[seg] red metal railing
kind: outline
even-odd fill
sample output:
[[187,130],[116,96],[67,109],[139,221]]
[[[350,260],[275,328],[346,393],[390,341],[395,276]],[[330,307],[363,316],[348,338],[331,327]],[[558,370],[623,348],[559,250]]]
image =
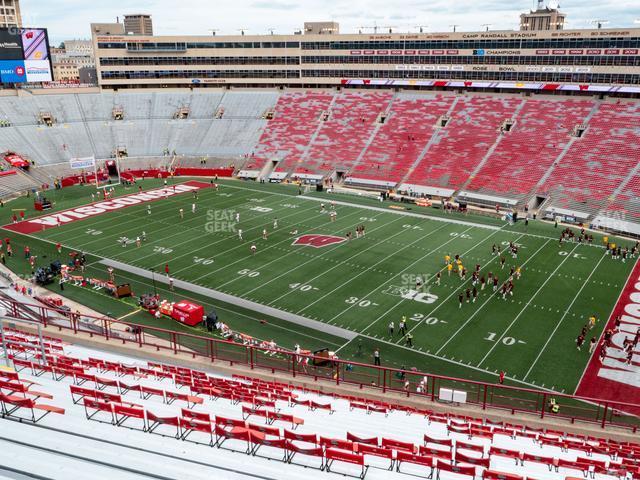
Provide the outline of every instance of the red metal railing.
[[[441,388],[461,390],[467,393],[466,402],[483,408],[534,415],[539,418],[547,416],[560,417],[571,422],[595,423],[604,428],[610,425],[629,429],[635,432],[640,426],[640,404],[607,401],[546,391],[487,383],[419,372],[402,370],[343,360],[328,360],[322,357],[309,356],[173,331],[165,329],[119,321],[106,317],[93,317],[42,306],[24,304],[8,298],[0,298],[0,305],[6,309],[6,315],[12,318],[36,321],[48,326],[99,336],[107,340],[135,344],[142,347],[188,354],[194,358],[199,357],[245,365],[251,368],[287,373],[293,377],[311,378],[315,381],[327,381],[338,385],[344,383],[363,389],[400,392],[407,396],[430,402],[438,402]],[[549,413],[548,406],[551,397],[560,405],[560,412],[556,414]],[[416,388],[421,382],[424,386],[421,392],[417,392]]]

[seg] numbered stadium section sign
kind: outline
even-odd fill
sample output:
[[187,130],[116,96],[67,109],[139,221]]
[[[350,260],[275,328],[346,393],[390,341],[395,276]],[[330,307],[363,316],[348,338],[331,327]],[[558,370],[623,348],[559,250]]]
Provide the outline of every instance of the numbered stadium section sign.
[[53,80],[47,29],[34,28],[30,29],[0,28],[0,83],[49,82]]

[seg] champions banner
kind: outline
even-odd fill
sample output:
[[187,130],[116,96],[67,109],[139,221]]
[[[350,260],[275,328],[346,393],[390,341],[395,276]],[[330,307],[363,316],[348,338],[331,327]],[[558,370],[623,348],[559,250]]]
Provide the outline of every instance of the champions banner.
[[159,200],[179,194],[210,187],[209,183],[194,181],[189,181],[181,184],[154,189],[135,194],[127,195],[104,201],[96,202],[57,213],[34,218],[2,226],[3,229],[23,234],[30,234],[74,222],[131,206]]

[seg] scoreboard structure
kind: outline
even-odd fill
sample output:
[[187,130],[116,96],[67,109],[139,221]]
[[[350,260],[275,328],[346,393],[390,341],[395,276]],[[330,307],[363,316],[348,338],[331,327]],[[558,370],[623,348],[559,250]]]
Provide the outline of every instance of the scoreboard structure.
[[22,29],[10,28],[0,28],[0,83],[4,84],[11,83],[52,82],[52,65],[47,30],[40,28],[26,28]]

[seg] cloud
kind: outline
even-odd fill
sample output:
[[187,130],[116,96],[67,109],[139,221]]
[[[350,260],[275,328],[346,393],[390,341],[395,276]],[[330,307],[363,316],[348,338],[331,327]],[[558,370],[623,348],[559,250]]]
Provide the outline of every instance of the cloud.
[[299,4],[291,2],[267,1],[254,1],[250,6],[251,8],[271,10],[289,10],[299,8]]
[[[47,27],[53,44],[66,39],[90,36],[89,24],[93,22],[112,22],[125,13],[143,12],[152,14],[155,34],[208,34],[210,29],[220,29],[218,35],[237,34],[237,29],[244,27],[248,34],[266,34],[269,28],[274,28],[276,33],[291,33],[302,28],[304,21],[339,21],[342,33],[354,33],[363,25],[394,25],[398,31],[416,31],[415,25],[429,25],[428,31],[449,31],[452,24],[458,24],[458,31],[478,31],[482,24],[491,24],[493,29],[516,29],[519,22],[519,14],[533,7],[533,0],[432,0],[428,2],[420,0],[236,0],[228,2],[205,0],[182,0],[177,9],[175,0],[110,0],[106,2],[88,2],[84,0],[22,0],[21,7],[25,25]],[[632,27],[634,19],[640,18],[640,0],[567,0],[560,2],[561,8],[568,16],[569,28],[589,28],[593,19],[607,19],[611,28]]]

